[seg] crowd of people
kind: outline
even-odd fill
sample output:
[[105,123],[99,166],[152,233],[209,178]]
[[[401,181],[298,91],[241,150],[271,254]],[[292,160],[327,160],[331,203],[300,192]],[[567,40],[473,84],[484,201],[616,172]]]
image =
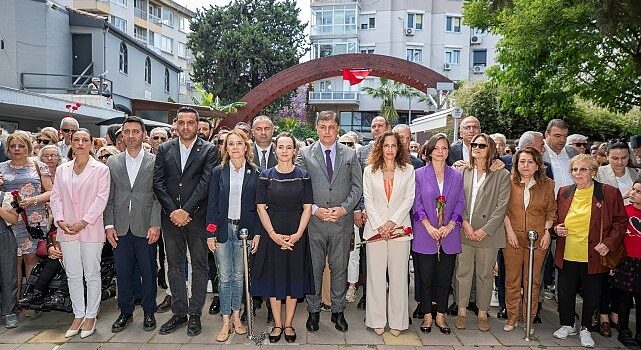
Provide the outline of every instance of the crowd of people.
[[[629,328],[630,309],[641,295],[641,182],[636,149],[641,137],[611,141],[590,149],[584,135],[568,135],[570,127],[564,120],[552,119],[544,132],[527,131],[511,146],[503,135],[482,133],[478,119],[470,115],[461,121],[458,141],[451,143],[446,134],[436,133],[422,145],[413,140],[408,125],[391,126],[380,115],[371,121],[372,141],[363,146],[354,131],[339,137],[340,123],[336,112],[320,111],[315,122],[318,140],[298,140],[287,132],[274,135],[273,121],[266,115],[217,131],[191,107],[180,107],[171,129],[155,128],[148,133],[144,120],[131,115],[98,138],[71,117],[62,118],[59,130],[47,127],[34,134],[16,130],[2,141],[8,159],[0,163],[0,245],[0,303],[5,328],[19,326],[19,305],[43,303],[46,280],[24,294],[21,280],[41,261],[66,273],[74,318],[64,337],[89,337],[95,332],[101,299],[101,258],[105,245],[113,250],[120,314],[112,325],[111,332],[120,332],[132,323],[135,305],[142,305],[144,331],[156,330],[155,313],[172,311],[172,317],[159,327],[159,334],[169,334],[184,326],[192,337],[202,333],[201,316],[209,286],[214,294],[208,312],[223,316],[217,340],[225,343],[232,333],[246,334],[244,288],[249,288],[254,304],[265,302],[272,325],[269,342],[296,342],[294,317],[298,303],[305,301],[308,315],[305,327],[310,332],[319,331],[321,310],[330,311],[335,329],[347,333],[349,326],[344,314],[347,302],[356,302],[356,289],[363,286],[358,308],[365,310],[365,325],[378,335],[398,336],[409,328],[412,316],[421,320],[419,331],[429,334],[433,325],[444,334],[452,333],[446,317],[453,314],[456,329],[468,329],[467,311],[476,313],[478,331],[490,332],[489,311],[495,295],[499,306],[498,318],[506,320],[503,329],[507,333],[526,323],[540,323],[541,304],[546,296],[557,299],[560,326],[553,335],[560,340],[578,334],[583,347],[594,347],[593,330],[607,337],[618,328],[618,338],[627,348],[639,349],[641,340],[641,313],[637,313],[635,336]],[[250,286],[244,286],[243,246],[238,233],[245,228],[249,232]],[[532,280],[528,282],[529,231],[536,231]],[[409,270],[414,270],[416,310],[409,311]],[[167,298],[156,304],[157,286],[167,289]],[[530,306],[525,293],[531,281],[533,291]],[[583,299],[579,316],[575,311],[577,295]]]

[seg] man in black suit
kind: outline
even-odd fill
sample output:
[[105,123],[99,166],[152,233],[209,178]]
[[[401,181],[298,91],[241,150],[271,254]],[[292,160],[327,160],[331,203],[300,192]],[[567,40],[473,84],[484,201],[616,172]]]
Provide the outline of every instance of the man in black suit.
[[[170,320],[161,326],[159,334],[168,334],[173,332],[179,327],[187,323],[187,334],[192,337],[201,333],[200,315],[205,301],[208,276],[207,245],[203,234],[207,204],[208,183],[213,166],[217,161],[217,152],[213,145],[197,137],[197,132],[199,117],[197,111],[190,107],[180,107],[177,113],[176,127],[179,137],[159,146],[155,162],[154,179],[154,191],[162,207],[161,224],[166,247],[169,282],[172,293],[172,309],[173,315]],[[184,277],[187,248],[190,254],[192,281],[192,298],[188,301]]]
[[272,138],[274,130],[273,122],[266,115],[260,115],[255,118],[252,123],[252,132],[254,143],[254,163],[258,165],[261,170],[269,169],[275,166],[277,162],[275,155],[275,151],[272,142]]
[[[481,133],[480,121],[475,116],[468,116],[462,120],[459,130],[460,139],[451,145],[448,157],[446,161],[448,165],[452,166],[458,161],[464,161],[469,162],[470,156],[470,143],[474,136]],[[457,167],[460,164],[456,164]]]

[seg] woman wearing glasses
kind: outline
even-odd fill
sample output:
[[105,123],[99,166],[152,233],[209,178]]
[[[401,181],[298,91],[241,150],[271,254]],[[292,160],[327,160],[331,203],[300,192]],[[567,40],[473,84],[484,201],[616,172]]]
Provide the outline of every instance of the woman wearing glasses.
[[569,163],[571,175],[574,184],[559,188],[557,196],[557,219],[554,227],[558,236],[555,257],[555,264],[558,269],[558,296],[559,314],[561,327],[554,333],[554,338],[563,339],[576,334],[574,326],[575,316],[576,294],[581,288],[583,300],[580,336],[581,345],[585,347],[594,347],[594,341],[589,330],[592,320],[592,316],[599,306],[603,283],[605,283],[609,269],[601,264],[600,257],[619,248],[625,235],[628,220],[620,192],[617,188],[593,180],[599,166],[590,155],[581,154],[572,158]]
[[478,316],[478,329],[487,333],[490,329],[487,313],[493,288],[493,269],[496,262],[498,249],[505,247],[505,235],[504,220],[510,196],[510,185],[509,174],[504,168],[493,172],[490,167],[498,154],[495,143],[487,134],[481,133],[471,139],[471,152],[470,163],[464,168],[464,186],[466,205],[463,215],[462,253],[458,255],[456,272],[458,315],[455,325],[458,329],[466,329],[466,307],[468,306],[473,276],[476,275],[476,302],[479,309]]
[[[101,284],[100,265],[102,248],[106,239],[103,220],[103,212],[107,203],[110,187],[110,177],[109,168],[92,157],[93,140],[88,129],[79,128],[72,136],[71,145],[75,159],[59,166],[56,172],[56,179],[51,195],[51,208],[58,231],[57,238],[60,244],[65,266],[74,315],[74,319],[64,337],[72,337],[79,333],[82,338],[92,335],[96,327],[96,319],[101,298]],[[83,277],[86,282],[86,298],[83,283]]]
[[38,154],[41,149],[45,146],[50,145],[57,145],[59,139],[57,133],[57,131],[53,128],[48,127],[41,130],[36,136],[36,141],[34,145],[34,154]]
[[109,157],[117,154],[122,153],[114,146],[105,146],[101,148],[100,148],[97,153],[97,160],[106,165]]
[[29,159],[33,151],[30,134],[23,131],[16,131],[7,138],[5,145],[6,152],[11,159],[0,164],[0,171],[2,182],[2,190],[6,192],[18,191],[19,197],[18,207],[24,209],[19,221],[12,227],[17,243],[17,259],[18,293],[16,297],[20,298],[21,292],[20,288],[22,275],[21,267],[24,260],[26,278],[30,277],[31,271],[38,261],[36,254],[37,242],[44,237],[32,237],[29,231],[30,227],[34,236],[38,228],[43,233],[47,231],[48,215],[44,204],[48,201],[51,194],[52,183],[50,173],[47,164]]

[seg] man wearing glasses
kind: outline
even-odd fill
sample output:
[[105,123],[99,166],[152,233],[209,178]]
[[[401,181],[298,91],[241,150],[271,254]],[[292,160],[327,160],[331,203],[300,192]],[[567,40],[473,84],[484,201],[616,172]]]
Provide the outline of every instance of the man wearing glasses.
[[169,136],[166,129],[161,127],[158,127],[151,130],[149,140],[149,144],[151,145],[153,154],[156,154],[160,145],[168,140],[168,136]]
[[469,162],[470,156],[470,143],[473,137],[481,132],[480,122],[475,116],[468,116],[462,120],[459,130],[460,140],[452,144],[450,150],[446,163],[450,166],[454,165],[456,167],[462,166],[463,162]]
[[58,144],[58,146],[63,156],[63,157],[67,157],[70,148],[72,136],[75,131],[79,128],[79,123],[75,118],[71,117],[64,117],[61,121],[59,131],[60,135],[62,139]]
[[586,154],[586,152],[588,144],[588,139],[586,136],[579,134],[573,134],[568,136],[566,146],[570,146],[574,148],[578,153],[579,154]]

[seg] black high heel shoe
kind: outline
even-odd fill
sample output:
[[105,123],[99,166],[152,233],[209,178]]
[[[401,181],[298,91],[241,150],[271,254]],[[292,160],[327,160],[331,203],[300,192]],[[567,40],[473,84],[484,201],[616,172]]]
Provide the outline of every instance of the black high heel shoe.
[[443,334],[448,334],[448,336],[451,332],[451,331],[450,327],[446,324],[443,326],[438,325],[438,323],[436,323],[436,325]]
[[423,333],[430,333],[431,331],[431,325],[429,326],[425,326],[421,325],[420,327],[420,331]]
[[287,343],[291,343],[295,342],[296,338],[295,328],[294,330],[294,328],[290,326],[287,326],[283,328],[283,334],[285,329],[291,329],[293,333],[292,335],[284,334],[284,337]]
[[280,341],[282,333],[283,333],[283,328],[281,327],[273,327],[272,329],[272,333],[275,329],[279,329],[280,331],[278,335],[269,335],[269,339],[270,343],[275,343]]

